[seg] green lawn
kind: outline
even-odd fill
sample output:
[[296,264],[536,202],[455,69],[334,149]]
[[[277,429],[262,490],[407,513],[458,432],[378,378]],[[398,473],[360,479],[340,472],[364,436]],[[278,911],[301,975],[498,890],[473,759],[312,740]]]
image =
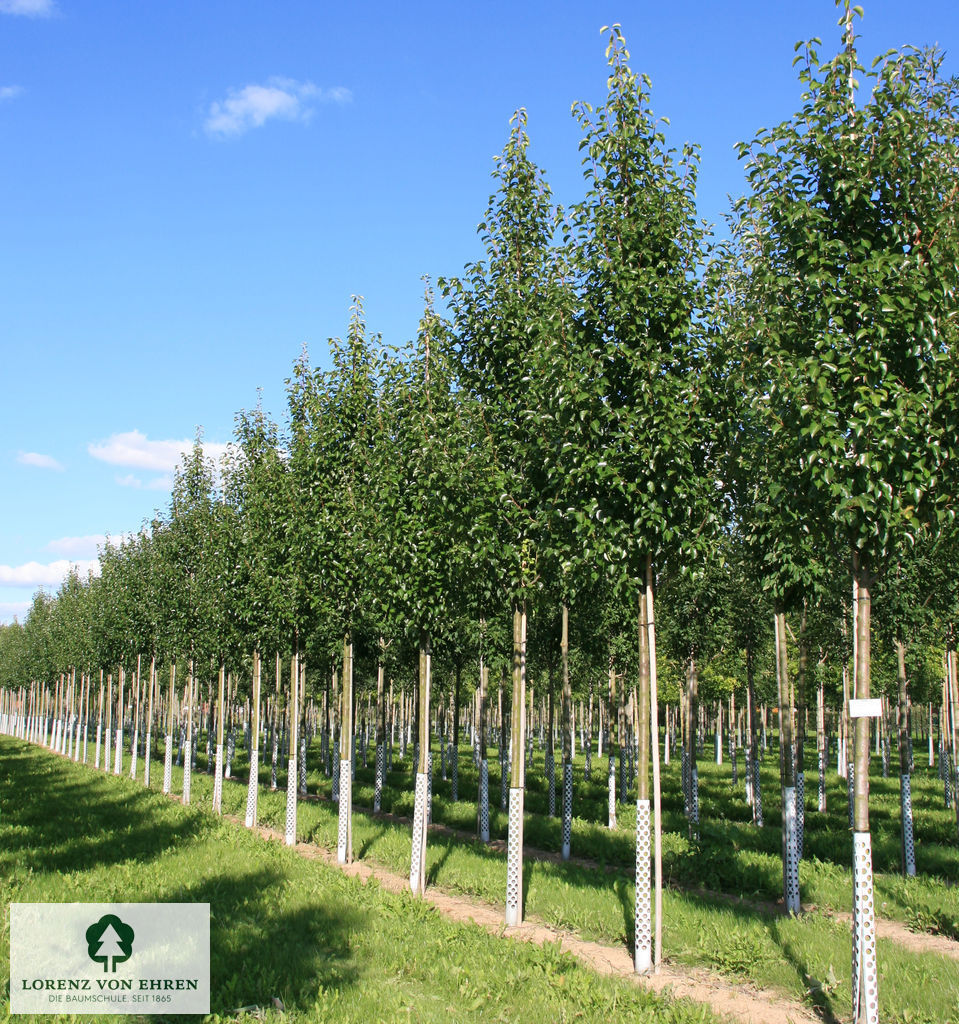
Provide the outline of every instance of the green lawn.
[[[749,904],[732,906],[716,894],[773,902],[781,895],[779,796],[775,753],[771,752],[762,770],[767,827],[753,828],[740,788],[732,789],[729,765],[700,764],[702,824],[698,841],[689,839],[679,793],[679,764],[673,761],[664,776],[665,873],[675,887],[664,898],[664,949],[670,960],[715,969],[819,1006],[837,1019],[849,1018],[851,942],[850,925],[833,921],[825,911],[851,909],[851,841],[847,826],[844,782],[829,772],[828,814],[807,813],[807,856],[800,867],[803,899],[819,909],[794,919]],[[527,914],[606,943],[632,943],[634,842],[631,805],[619,804],[617,831],[606,829],[605,768],[595,764],[591,783],[582,782],[582,760],[577,764],[573,852],[597,860],[606,870],[544,862],[527,864],[524,881]],[[872,779],[877,908],[882,915],[945,934],[959,934],[959,892],[950,880],[959,874],[954,814],[942,806],[941,786],[934,773],[917,772],[913,786],[920,876],[908,881],[889,871],[898,864],[898,781]],[[959,963],[933,954],[916,955],[880,939],[880,1002],[884,1021],[909,1023],[959,1021]],[[428,883],[501,906],[505,891],[505,855],[468,840],[433,835],[427,854]],[[410,827],[357,812],[353,823],[356,855],[401,874],[409,872]],[[475,828],[475,770],[466,747],[460,756],[460,797],[474,797],[453,803],[438,770],[434,786],[434,820],[468,830]],[[528,778],[526,844],[548,850],[559,850],[559,819],[548,819],[540,755]],[[337,808],[327,802],[300,802],[297,836],[329,849],[336,849]],[[395,769],[384,792],[383,809],[407,816],[412,814],[412,775]],[[282,831],[285,821],[285,771],[280,771],[278,792],[261,791],[259,821]],[[373,769],[359,767],[354,792],[356,805],[373,806]],[[242,817],[245,809],[245,783],[225,787],[225,808]],[[208,775],[194,775],[194,799],[208,805],[213,783]],[[310,791],[328,795],[330,782],[314,767],[310,773]],[[491,817],[491,834],[505,839],[506,815],[496,810]],[[498,804],[498,767],[491,761],[492,798]],[[318,743],[310,753],[313,766],[319,763]],[[233,774],[247,778],[243,764]]]
[[[211,903],[211,1017],[213,1021],[255,1014],[261,1019],[282,1019],[272,1000],[285,1004],[283,1019],[324,1022],[463,1021],[665,1021],[680,1024],[716,1021],[704,1008],[656,998],[629,983],[599,978],[556,949],[498,939],[477,927],[450,923],[422,901],[387,893],[217,819],[199,808],[185,808],[124,777],[115,778],[0,736],[0,890],[5,910],[11,902],[195,901]],[[8,969],[9,919],[0,944],[0,962]],[[9,977],[4,974],[4,994],[8,1001]]]
[[[763,774],[766,828],[752,827],[740,787],[732,788],[728,766],[700,763],[702,823],[699,840],[689,839],[678,794],[678,764],[670,765],[665,774],[665,862],[667,878],[674,884],[664,900],[664,949],[670,961],[712,968],[820,1007],[827,1019],[849,1019],[851,938],[849,925],[832,921],[823,910],[850,908],[851,883],[844,785],[830,772],[828,814],[807,813],[807,856],[800,867],[803,899],[818,909],[795,919],[780,915],[767,906],[780,895],[779,806],[775,756],[768,756]],[[526,913],[594,940],[629,945],[633,939],[632,807],[620,804],[618,830],[606,829],[604,769],[595,767],[591,784],[583,783],[581,760],[577,767],[573,852],[599,862],[602,869],[540,861],[526,864],[525,887]],[[959,896],[953,883],[957,855],[953,812],[942,808],[941,785],[933,773],[919,771],[913,779],[920,877],[906,881],[893,872],[898,859],[897,782],[876,777],[872,782],[874,840],[878,912],[920,928],[955,935],[959,929]],[[913,954],[892,943],[879,940],[881,1019],[906,1024],[959,1021],[959,962],[932,954]],[[505,855],[466,838],[433,835],[429,842],[427,866],[429,884],[501,907],[505,889]],[[410,827],[358,812],[354,816],[355,855],[403,875],[409,871]],[[208,814],[213,780],[201,770],[193,775],[193,813],[161,800],[162,816],[178,810],[212,843],[235,847],[246,839],[242,829],[224,828]],[[546,816],[540,757],[528,778],[527,845],[558,850],[559,822]],[[337,808],[324,800],[299,802],[298,838],[336,849]],[[434,819],[468,831],[475,826],[475,801],[450,799],[449,784],[437,777],[434,788]],[[285,771],[279,772],[279,791],[268,791],[269,767],[261,768],[259,821],[282,831],[285,820]],[[384,793],[384,809],[407,815],[412,811],[412,777],[397,764]],[[247,767],[241,758],[234,765],[235,780],[224,787],[224,811],[244,817]],[[133,805],[154,799],[137,784],[68,765],[84,784],[90,776],[108,788],[121,786]],[[354,791],[356,804],[372,806],[372,769],[359,767]],[[476,773],[465,747],[460,762],[460,797],[474,796]],[[310,751],[310,792],[329,793],[329,781],[318,770],[318,742]],[[505,836],[505,815],[495,810],[491,822],[494,836]],[[82,855],[86,840],[70,835],[70,855]],[[236,997],[236,1007],[270,998],[261,989],[255,998]],[[493,802],[498,805],[498,773],[491,769]],[[154,762],[153,787],[159,787],[163,766]],[[182,770],[174,770],[174,792],[182,787]],[[747,897],[746,903],[732,904],[722,895]],[[407,910],[415,916],[424,909],[414,901]],[[166,899],[202,898],[174,893]],[[161,827],[158,842],[168,844]]]

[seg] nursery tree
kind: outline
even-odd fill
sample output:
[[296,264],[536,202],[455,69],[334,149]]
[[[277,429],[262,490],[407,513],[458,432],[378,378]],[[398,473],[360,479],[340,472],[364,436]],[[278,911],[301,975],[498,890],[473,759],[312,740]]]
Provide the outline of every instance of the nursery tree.
[[[869,698],[871,597],[874,582],[900,544],[910,542],[921,526],[935,526],[954,514],[955,467],[959,453],[959,394],[954,353],[954,298],[959,268],[957,202],[959,83],[940,77],[941,56],[931,51],[888,52],[866,73],[857,60],[852,7],[844,4],[845,48],[835,59],[821,63],[814,43],[799,47],[804,106],[796,115],[739,147],[748,164],[749,195],[737,204],[738,230],[749,271],[744,279],[757,315],[754,350],[768,377],[765,389],[755,394],[781,461],[781,482],[797,506],[806,509],[808,528],[840,535],[851,560],[856,609],[855,696]],[[876,1020],[877,997],[868,801],[869,718],[856,720],[854,842],[854,1015],[856,1022]],[[857,75],[870,79],[871,95],[859,98]]]
[[[710,352],[700,277],[704,233],[694,213],[699,152],[687,144],[678,154],[667,146],[663,128],[649,109],[649,80],[630,69],[628,52],[618,26],[611,27],[607,54],[610,71],[606,103],[595,111],[586,103],[573,108],[581,125],[588,194],[572,213],[577,266],[583,285],[581,312],[582,343],[577,346],[577,370],[567,385],[564,422],[574,435],[563,447],[555,464],[558,475],[573,478],[581,498],[570,511],[580,545],[594,565],[608,564],[616,593],[638,603],[638,623],[645,632],[639,702],[650,709],[651,736],[658,737],[653,589],[656,567],[673,552],[692,566],[701,560],[715,521],[711,463],[714,458],[708,366]],[[637,925],[636,969],[650,970],[654,945],[650,916],[649,803],[648,774],[641,768],[638,778]],[[661,868],[659,849],[658,738],[653,759],[653,821],[655,838],[656,906],[655,957],[659,960]],[[639,763],[648,762],[650,737],[644,728],[640,737]]]
[[281,459],[278,428],[258,405],[254,410],[242,413],[237,417],[236,432],[238,448],[227,476],[226,502],[236,520],[234,576],[236,580],[235,606],[238,622],[251,648],[252,676],[250,734],[250,760],[245,821],[252,828],[257,820],[260,721],[261,669],[264,651],[279,649],[280,618],[277,612],[277,600],[287,596],[277,589],[282,578],[281,567],[288,554],[283,547],[286,537],[278,525],[282,513],[280,481],[286,471]]
[[466,267],[464,277],[441,282],[450,305],[464,390],[478,403],[479,429],[477,433],[485,474],[477,483],[486,499],[485,508],[478,509],[469,537],[477,558],[500,593],[507,593],[513,612],[513,696],[511,722],[512,743],[507,868],[507,924],[518,924],[522,919],[522,846],[523,824],[527,602],[539,578],[546,540],[543,527],[550,483],[546,468],[555,460],[555,433],[543,412],[547,407],[550,381],[543,358],[562,313],[552,240],[556,221],[550,190],[539,167],[528,157],[527,115],[522,109],[513,116],[510,136],[493,172],[499,188],[491,198],[481,227],[486,259]]
[[374,483],[378,435],[378,398],[383,369],[382,353],[373,345],[378,339],[368,337],[361,300],[355,297],[346,340],[332,340],[332,370],[311,370],[301,361],[290,384],[290,401],[299,511],[304,525],[295,542],[306,564],[305,578],[314,581],[321,577],[324,584],[309,595],[314,616],[338,641],[342,655],[342,673],[338,775],[339,818],[338,859],[342,864],[352,860],[351,808],[352,804],[353,675],[355,638],[369,609],[369,595],[381,584],[376,575],[378,539]]
[[[391,581],[375,599],[395,635],[406,632],[419,649],[419,726],[410,879],[413,893],[425,890],[430,732],[430,681],[433,643],[439,637],[451,635],[462,595],[468,590],[466,535],[471,522],[471,479],[475,469],[474,451],[455,392],[454,371],[448,330],[433,308],[433,296],[429,287],[416,341],[407,359],[393,363],[385,388],[375,488],[380,515],[379,537],[386,537],[384,574],[391,569]],[[454,742],[450,756],[458,756]]]

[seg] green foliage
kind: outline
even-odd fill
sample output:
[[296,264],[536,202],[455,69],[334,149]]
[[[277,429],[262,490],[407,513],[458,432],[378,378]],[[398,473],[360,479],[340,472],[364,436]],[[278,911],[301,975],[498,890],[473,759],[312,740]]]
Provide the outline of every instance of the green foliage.
[[469,541],[484,574],[496,581],[498,591],[526,599],[540,581],[547,561],[569,562],[569,549],[553,550],[547,530],[561,486],[549,475],[562,440],[557,433],[552,401],[554,350],[562,344],[569,325],[571,301],[562,263],[552,244],[557,215],[544,174],[529,157],[526,111],[518,110],[511,120],[512,130],[493,174],[498,184],[480,227],[486,258],[465,268],[464,276],[440,281],[450,307],[464,398],[477,404],[471,415],[481,471],[473,478],[478,494]]
[[249,650],[258,649],[262,652],[283,650],[303,609],[298,603],[297,574],[300,569],[295,560],[294,545],[298,520],[294,515],[295,507],[289,469],[282,452],[278,427],[259,407],[237,416],[237,448],[227,476],[227,510],[223,516],[223,524],[231,523],[233,563],[234,572],[232,594],[234,609]]
[[379,396],[385,359],[377,336],[368,336],[361,299],[355,297],[346,340],[331,339],[332,370],[312,369],[301,359],[288,386],[291,426],[290,456],[294,501],[289,520],[290,554],[303,578],[303,598],[324,633],[330,650],[361,625],[363,614],[369,615],[369,594],[381,585],[376,570],[384,554],[378,548],[378,508],[375,502],[378,458],[383,459],[386,439],[380,435]]
[[16,621],[8,625],[0,625],[0,687],[10,691],[16,691],[30,676],[26,663],[28,652],[24,626]]
[[[801,552],[810,530],[839,538],[877,569],[925,528],[936,529],[953,518],[959,413],[955,357],[955,298],[959,264],[956,179],[959,82],[941,77],[941,56],[934,51],[903,50],[882,55],[868,72],[859,65],[851,33],[843,53],[822,63],[813,43],[799,49],[803,106],[793,117],[739,145],[752,192],[736,204],[736,240],[744,271],[737,280],[748,316],[739,337],[754,382],[751,405],[768,452],[768,502],[777,515],[757,517],[753,527],[766,548],[777,547],[779,562],[788,562],[788,547]],[[866,101],[856,103],[856,75],[868,79],[871,91]],[[792,574],[787,564],[778,570],[788,580]]]
[[633,72],[620,30],[612,27],[607,54],[610,73],[606,103],[595,110],[585,103],[573,107],[583,132],[584,172],[589,192],[573,209],[569,231],[578,275],[583,279],[581,333],[561,404],[568,441],[556,462],[556,471],[574,479],[578,503],[571,511],[579,540],[593,564],[619,566],[615,583],[644,578],[646,556],[658,563],[666,553],[681,552],[685,565],[700,562],[715,523],[711,469],[715,457],[709,377],[710,349],[700,271],[705,236],[694,215],[699,151],[687,144],[678,155],[667,146],[663,131],[648,107],[648,79]]
[[425,308],[415,345],[389,366],[385,379],[382,407],[384,437],[379,446],[375,485],[381,562],[390,579],[373,597],[380,607],[380,631],[388,636],[406,636],[418,642],[421,632],[434,638],[450,633],[456,613],[477,611],[489,603],[489,592],[476,589],[469,568],[478,561],[468,538],[482,503],[475,483],[483,474],[482,449],[475,442],[468,406],[457,393],[449,329],[434,311],[432,290],[427,290]]

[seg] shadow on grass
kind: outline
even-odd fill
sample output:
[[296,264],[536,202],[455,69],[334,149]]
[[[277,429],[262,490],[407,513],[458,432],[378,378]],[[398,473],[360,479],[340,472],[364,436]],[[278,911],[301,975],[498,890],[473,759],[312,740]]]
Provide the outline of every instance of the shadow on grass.
[[231,1016],[239,1007],[252,1005],[270,1008],[275,998],[281,1000],[287,1010],[312,1008],[325,990],[349,988],[359,983],[362,972],[351,951],[350,935],[371,925],[366,914],[350,906],[345,895],[310,895],[288,898],[289,877],[277,869],[263,868],[217,876],[186,888],[179,897],[186,902],[209,902],[211,913],[210,949],[211,959],[211,1013]]
[[624,929],[626,940],[626,947],[632,956],[635,952],[635,900],[631,898],[625,878],[621,877],[616,879],[614,886],[615,892],[623,912]]
[[365,838],[357,851],[355,856],[359,859],[363,859],[374,844],[389,831],[388,825],[380,822],[370,835]]
[[2,858],[19,872],[72,872],[130,861],[152,862],[171,846],[192,842],[211,828],[197,815],[175,815],[157,819],[155,797],[136,783],[121,775],[114,785],[107,781],[114,776],[78,767],[76,773],[64,770],[66,763],[32,750],[6,747],[2,755],[3,773],[0,782],[0,804],[4,811],[4,824],[16,826],[3,844]]
[[[719,909],[745,923],[763,922],[764,929],[781,952],[784,962],[794,974],[795,983],[800,991],[806,992],[821,1019],[827,1024],[840,1024],[840,1019],[836,1014],[836,998],[824,979],[818,979],[813,976],[810,963],[802,949],[791,939],[784,927],[786,919],[781,911],[744,905],[712,895],[687,892],[682,898],[689,904],[707,911]],[[756,964],[764,955],[761,947],[745,932],[737,938],[730,932],[731,943],[723,943],[714,964],[719,970],[737,976],[750,977]],[[631,950],[633,918],[624,898],[623,904]],[[621,897],[627,896],[624,886]]]
[[826,1024],[840,1024],[835,1012],[834,1001],[824,980],[815,978],[809,970],[809,963],[805,957],[783,933],[780,921],[772,921],[769,932],[781,950],[786,961],[796,970],[798,979],[808,993],[813,1004]]
[[[100,868],[132,860],[150,862],[149,890],[153,898],[210,904],[211,1012],[229,1016],[242,1006],[274,1007],[273,999],[281,999],[286,1009],[314,1007],[324,991],[354,986],[361,980],[361,967],[351,949],[351,936],[373,927],[369,913],[355,906],[337,873],[325,885],[321,868],[290,860],[295,879],[274,850],[241,838],[239,847],[226,852],[217,825],[122,781],[61,760],[51,754],[0,738],[0,802],[4,839],[0,863],[10,865],[15,897],[18,876],[37,886],[39,876],[69,871],[81,877],[79,887],[91,901],[117,899],[105,890]],[[296,885],[303,872],[316,870],[318,884]],[[100,882],[84,882],[83,873],[94,871]],[[152,897],[132,892],[132,899]]]
[[[449,839],[443,844],[443,851],[439,858],[431,865],[427,873],[426,884],[430,886],[436,885],[439,874],[449,858],[453,850],[458,845],[454,839]],[[440,844],[434,842],[429,845],[435,850]]]

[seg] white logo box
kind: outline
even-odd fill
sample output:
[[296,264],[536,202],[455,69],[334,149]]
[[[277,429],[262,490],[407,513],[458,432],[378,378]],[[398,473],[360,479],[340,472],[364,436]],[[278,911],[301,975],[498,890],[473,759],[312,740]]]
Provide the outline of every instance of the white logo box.
[[55,1013],[208,1014],[210,997],[209,903],[23,903],[10,905],[10,1013]]

